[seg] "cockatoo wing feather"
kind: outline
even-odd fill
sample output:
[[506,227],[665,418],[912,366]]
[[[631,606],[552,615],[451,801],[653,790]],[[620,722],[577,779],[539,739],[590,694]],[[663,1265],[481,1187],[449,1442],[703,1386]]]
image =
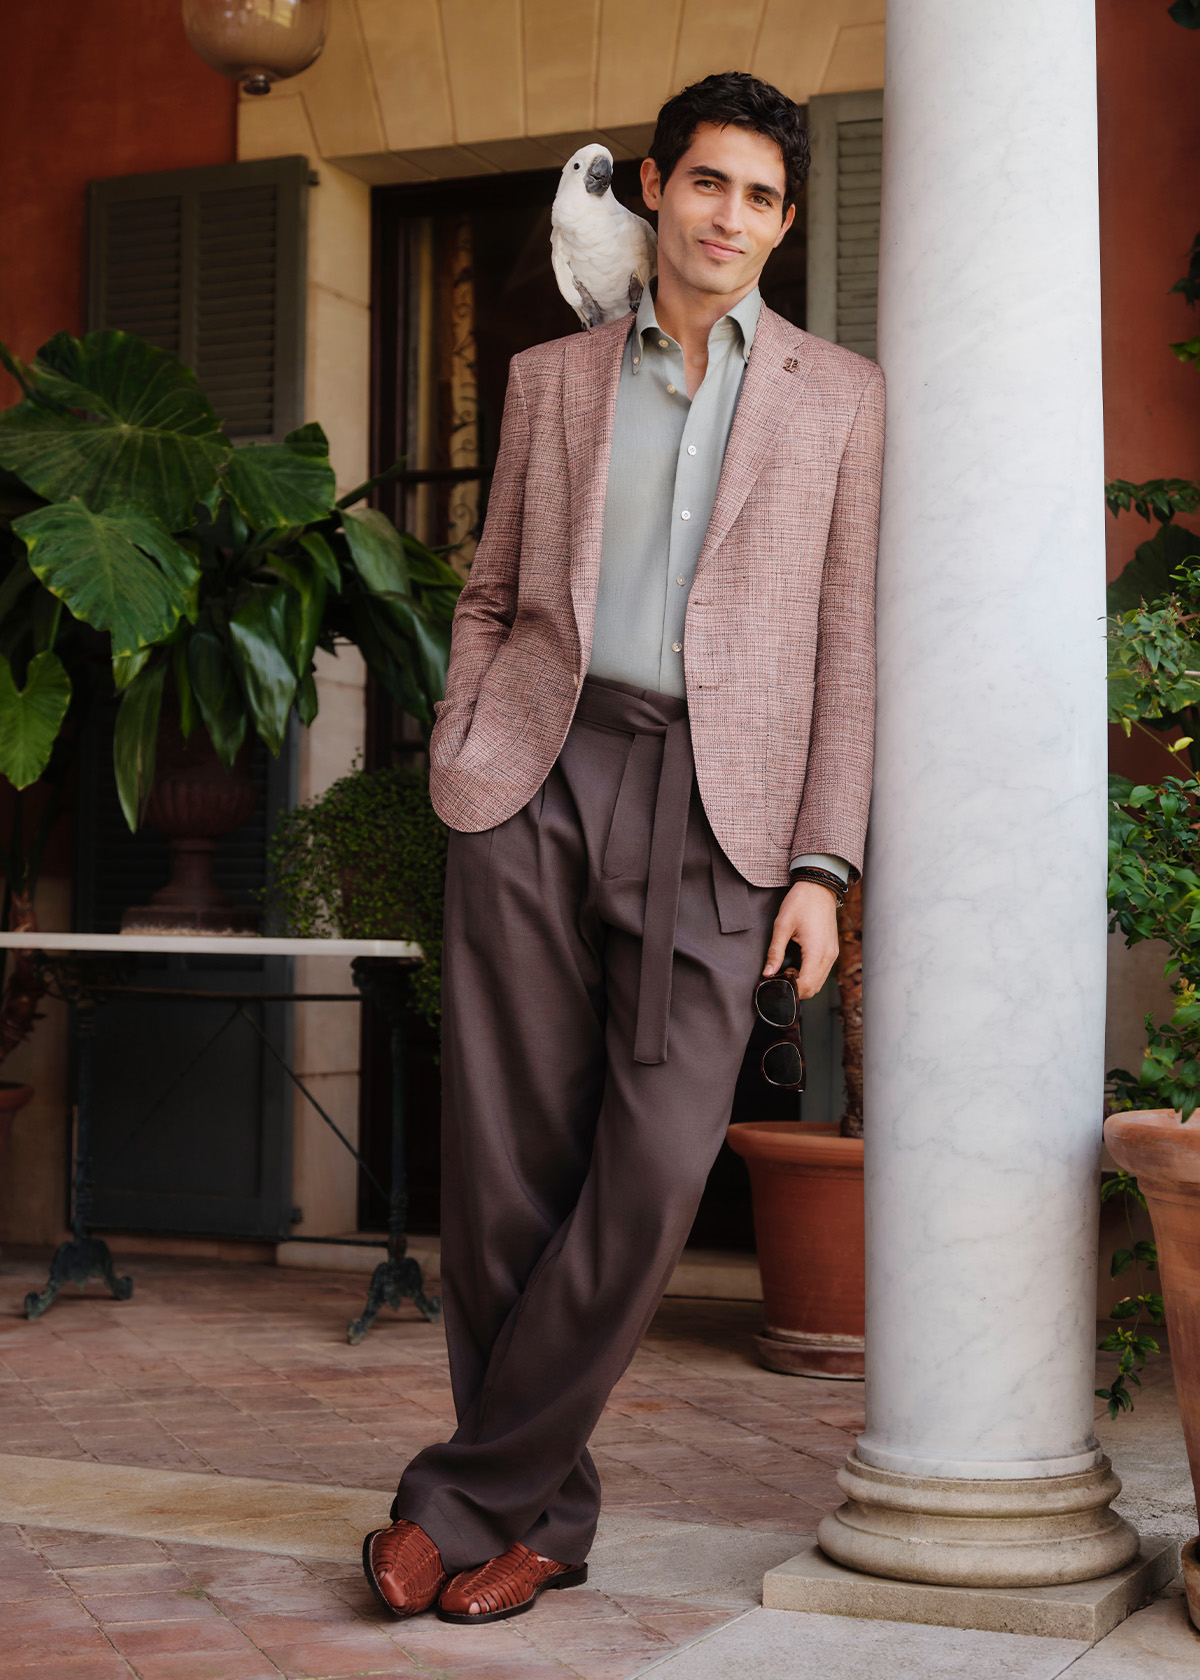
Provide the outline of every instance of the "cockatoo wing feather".
[[576,312],[585,327],[590,325],[583,306],[583,301],[573,275],[561,235],[556,227],[551,233],[551,246],[552,266],[559,289],[564,298]]

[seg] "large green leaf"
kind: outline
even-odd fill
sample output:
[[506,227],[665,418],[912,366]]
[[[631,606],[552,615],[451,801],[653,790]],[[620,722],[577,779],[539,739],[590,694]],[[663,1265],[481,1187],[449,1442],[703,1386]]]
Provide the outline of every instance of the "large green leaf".
[[318,424],[311,423],[288,435],[283,444],[265,445],[246,444],[234,450],[222,474],[222,484],[253,528],[298,527],[327,518],[333,509],[336,486],[325,434]]
[[18,689],[8,660],[0,657],[0,772],[19,790],[39,779],[45,769],[70,703],[71,684],[64,666],[53,652],[47,651],[35,656],[29,663],[24,689]]
[[1109,614],[1120,614],[1137,608],[1144,600],[1150,606],[1173,589],[1171,573],[1187,560],[1200,554],[1200,537],[1171,522],[1162,526],[1154,537],[1139,545],[1133,557],[1106,590]]
[[280,753],[298,679],[292,661],[289,629],[287,592],[278,586],[254,586],[243,605],[229,619],[229,636],[238,672],[258,733],[275,757]]
[[299,538],[299,547],[308,555],[331,588],[338,590],[341,586],[341,576],[336,558],[329,544],[323,536],[316,532],[307,532]]
[[298,611],[288,619],[288,640],[284,645],[293,669],[298,678],[302,678],[308,671],[322,626],[327,584],[324,573],[317,570],[306,554],[292,557],[272,556],[271,567],[290,584],[295,593]]
[[137,831],[154,776],[157,734],[166,668],[165,660],[160,659],[157,664],[140,672],[126,688],[116,720],[113,751],[115,779],[120,803],[130,830]]
[[355,568],[367,589],[374,594],[388,596],[408,596],[410,591],[407,561],[400,535],[386,515],[374,508],[356,512],[346,511],[343,515],[343,528]]
[[449,654],[450,636],[445,626],[431,622],[424,613],[405,600],[388,600],[385,609],[392,620],[411,643],[416,653],[424,689],[431,704],[444,696]]
[[246,708],[233,664],[220,633],[209,624],[201,624],[187,639],[187,667],[192,693],[219,758],[228,768],[232,766],[245,738],[247,726]]
[[[0,464],[49,501],[76,497],[98,513],[140,505],[176,531],[192,522],[194,504],[211,489],[232,448],[220,432],[219,421],[191,372],[173,357],[133,334],[104,329],[77,340],[60,332],[43,347],[32,366],[38,394],[48,401],[26,400],[0,414]],[[63,412],[56,404],[85,411],[87,418]]]
[[167,636],[190,606],[199,575],[198,561],[155,519],[136,513],[97,514],[76,500],[44,507],[15,521],[13,527],[25,542],[30,568],[52,593],[62,599],[75,617],[111,635],[114,656],[128,655]]

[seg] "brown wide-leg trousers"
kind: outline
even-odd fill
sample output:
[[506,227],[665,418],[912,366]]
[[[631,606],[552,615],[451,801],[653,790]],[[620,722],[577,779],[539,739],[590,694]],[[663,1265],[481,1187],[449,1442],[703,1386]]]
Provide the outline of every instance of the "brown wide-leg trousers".
[[443,1299],[458,1427],[452,1441],[422,1450],[403,1473],[392,1515],[416,1521],[435,1540],[451,1572],[499,1555],[517,1540],[565,1564],[583,1561],[594,1537],[601,1492],[587,1443],[612,1389],[637,1349],[681,1252],[729,1117],[735,1082],[753,1020],[753,993],[783,889],[749,886],[714,841],[696,789],[684,701],[588,679],[563,751],[544,785],[524,809],[491,831],[451,834],[447,869],[443,1001]]

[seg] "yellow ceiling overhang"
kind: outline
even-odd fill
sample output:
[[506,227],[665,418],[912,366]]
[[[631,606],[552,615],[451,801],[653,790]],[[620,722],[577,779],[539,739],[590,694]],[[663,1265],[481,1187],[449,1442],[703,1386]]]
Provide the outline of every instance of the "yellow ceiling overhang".
[[262,97],[242,96],[239,108],[239,157],[250,158],[300,153],[327,160],[370,182],[412,181],[559,165],[583,142],[603,137],[618,158],[643,155],[658,107],[675,90],[713,71],[744,68],[773,82],[800,103],[817,93],[879,88],[883,80],[884,0],[581,0],[570,8],[558,0],[332,0],[330,37],[314,67]]

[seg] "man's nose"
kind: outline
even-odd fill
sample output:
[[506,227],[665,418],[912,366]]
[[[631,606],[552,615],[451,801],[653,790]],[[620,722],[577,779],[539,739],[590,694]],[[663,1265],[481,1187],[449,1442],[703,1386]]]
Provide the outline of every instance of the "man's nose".
[[724,196],[714,209],[713,220],[714,227],[727,235],[738,236],[743,232],[743,222],[742,207],[740,201],[731,195]]

